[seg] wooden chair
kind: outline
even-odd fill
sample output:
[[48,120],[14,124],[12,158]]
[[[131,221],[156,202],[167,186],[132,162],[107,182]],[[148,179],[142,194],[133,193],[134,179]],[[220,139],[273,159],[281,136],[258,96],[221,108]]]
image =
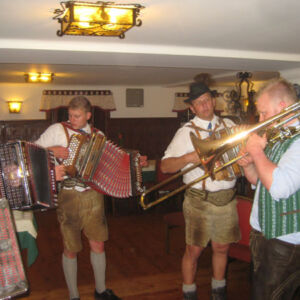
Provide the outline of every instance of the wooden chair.
[[237,259],[243,261],[251,263],[251,257],[249,245],[249,240],[251,228],[249,221],[252,207],[252,199],[245,197],[241,196],[237,196],[237,209],[239,217],[239,225],[241,233],[241,239],[239,242],[231,244],[229,250],[229,258]]
[[[183,192],[176,194],[169,199],[168,199],[161,203],[158,207],[158,209],[163,210],[165,207],[165,210],[170,211],[174,211],[182,210],[182,209]],[[181,186],[182,186],[182,177],[178,177],[178,178],[161,187],[157,190],[157,194],[156,197],[157,199],[162,197],[168,194],[172,191]],[[160,169],[161,161],[162,160],[157,160],[156,163],[156,183],[160,183],[173,176],[175,174],[165,174],[161,172],[161,167]]]
[[166,243],[165,245],[166,253],[170,254],[170,230],[177,227],[186,225],[185,224],[184,217],[182,211],[177,211],[179,212],[172,212],[165,215],[164,214],[163,220],[165,224],[166,228]]

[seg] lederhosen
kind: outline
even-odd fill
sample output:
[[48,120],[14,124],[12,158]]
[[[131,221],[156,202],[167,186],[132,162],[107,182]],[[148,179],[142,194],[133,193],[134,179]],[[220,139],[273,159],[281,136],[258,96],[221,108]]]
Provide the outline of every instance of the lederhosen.
[[[185,229],[186,237],[186,245],[192,245],[206,247],[210,240],[223,244],[227,244],[233,242],[237,242],[240,238],[240,233],[238,223],[238,217],[236,209],[236,201],[232,201],[235,197],[235,189],[226,189],[214,192],[205,191],[205,183],[203,183],[203,190],[192,188],[187,189],[185,193],[185,199],[183,205],[183,209],[186,225]],[[201,138],[199,131],[207,131],[207,129],[203,129],[192,124],[193,125],[187,125],[195,130],[199,138]],[[220,124],[214,128],[214,132],[220,125]],[[222,120],[224,126],[226,126],[224,121]]]

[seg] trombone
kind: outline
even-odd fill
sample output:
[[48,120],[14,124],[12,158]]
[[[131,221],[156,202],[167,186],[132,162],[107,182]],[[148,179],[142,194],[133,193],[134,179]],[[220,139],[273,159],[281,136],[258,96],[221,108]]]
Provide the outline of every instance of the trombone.
[[[268,144],[273,144],[280,140],[283,140],[294,137],[300,133],[300,125],[293,127],[284,127],[285,124],[300,116],[300,100],[284,109],[278,114],[264,121],[252,126],[245,130],[220,139],[210,140],[200,140],[192,131],[190,134],[191,140],[196,151],[201,161],[184,170],[175,174],[164,181],[155,185],[142,193],[140,197],[140,204],[144,210],[154,206],[197,183],[209,177],[214,178],[214,175],[229,166],[233,164],[243,157],[245,155],[238,155],[231,160],[215,168],[215,163],[220,156],[225,152],[246,140],[251,133],[256,132],[260,134],[266,133]],[[189,183],[182,186],[159,198],[152,202],[146,202],[146,196],[163,186],[203,164],[205,160],[209,160],[208,167],[208,171],[202,176]]]

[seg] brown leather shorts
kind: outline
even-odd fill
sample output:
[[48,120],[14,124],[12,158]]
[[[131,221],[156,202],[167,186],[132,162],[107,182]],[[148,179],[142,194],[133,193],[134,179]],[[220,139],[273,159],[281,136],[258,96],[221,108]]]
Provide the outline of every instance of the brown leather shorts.
[[108,240],[108,232],[104,206],[104,196],[101,194],[91,189],[81,192],[71,189],[70,190],[62,189],[59,194],[58,199],[58,203],[57,214],[63,239],[65,249],[71,252],[79,252],[82,248],[81,235],[81,231],[83,231],[87,238],[91,240],[100,242]]
[[225,244],[240,241],[240,233],[238,221],[238,216],[236,206],[236,200],[231,200],[228,204],[221,206],[217,206],[209,202],[199,198],[199,196],[189,189],[185,194],[185,199],[183,205],[183,210],[185,221],[186,244],[206,247],[209,241],[211,240],[218,243]]

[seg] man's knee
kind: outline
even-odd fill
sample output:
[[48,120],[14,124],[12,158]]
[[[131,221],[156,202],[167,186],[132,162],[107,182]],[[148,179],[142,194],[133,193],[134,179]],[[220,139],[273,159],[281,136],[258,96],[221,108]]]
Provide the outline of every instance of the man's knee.
[[89,242],[91,250],[92,251],[96,253],[103,253],[104,251],[104,242],[102,241],[97,241],[89,240]]
[[231,245],[227,244],[221,244],[213,242],[212,243],[212,249],[214,253],[219,254],[224,254],[224,255],[228,253],[229,247]]

